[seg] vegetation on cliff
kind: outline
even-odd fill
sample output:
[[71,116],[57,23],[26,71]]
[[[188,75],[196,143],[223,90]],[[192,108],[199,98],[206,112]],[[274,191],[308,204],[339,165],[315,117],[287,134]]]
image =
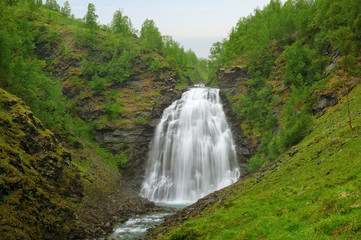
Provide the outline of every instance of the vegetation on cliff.
[[63,238],[83,238],[85,230],[79,222],[77,216],[74,212],[71,204],[79,204],[83,195],[83,185],[76,167],[72,165],[72,155],[60,145],[53,133],[45,129],[43,125],[25,105],[22,100],[0,89],[0,154],[1,158],[0,167],[1,176],[0,181],[1,203],[0,207],[1,223],[1,239],[47,239],[56,237]]
[[350,128],[347,108],[348,102],[346,98],[340,100],[338,104],[330,109],[322,116],[316,119],[311,133],[304,138],[300,143],[283,154],[267,168],[255,173],[220,191],[206,197],[167,220],[161,225],[150,233],[147,239],[356,239],[360,238],[361,221],[360,223],[361,207],[360,197],[361,157],[360,153],[361,147],[361,85],[357,85],[349,94],[349,101],[354,129]]
[[361,72],[360,34],[361,2],[350,0],[318,0],[314,1],[298,0],[287,1],[283,4],[277,0],[272,0],[264,9],[256,9],[252,15],[242,18],[224,41],[215,43],[211,50],[211,78],[209,84],[218,84],[225,92],[239,120],[239,126],[247,137],[253,140],[258,146],[256,153],[249,161],[247,170],[252,173],[227,188],[211,194],[193,205],[166,219],[164,223],[150,232],[147,239],[349,239],[360,238],[360,182],[361,164],[360,119],[361,109],[360,86]]
[[133,27],[129,18],[121,11],[115,11],[111,25],[98,25],[95,5],[89,3],[87,13],[83,19],[76,19],[71,13],[71,7],[67,1],[61,8],[55,0],[39,1],[16,0],[8,1],[0,1],[0,89],[1,105],[0,147],[1,160],[0,164],[1,218],[0,236],[9,239],[39,239],[56,238],[60,239],[83,238],[90,235],[104,234],[104,230],[111,230],[112,222],[121,221],[131,214],[138,214],[153,208],[152,204],[139,198],[123,181],[120,172],[129,160],[147,151],[137,148],[149,139],[138,140],[142,132],[147,126],[148,120],[157,115],[181,89],[195,82],[204,80],[207,75],[206,61],[197,58],[193,51],[187,51],[169,36],[162,36],[153,20],[146,20],[139,33]]
[[278,0],[271,0],[269,4],[262,9],[256,9],[253,14],[240,20],[230,33],[228,39],[214,44],[212,48],[210,57],[213,70],[221,67],[236,66],[245,68],[247,76],[240,80],[229,94],[230,100],[242,123],[242,128],[249,137],[256,139],[262,136],[260,144],[260,150],[250,161],[248,171],[257,171],[263,164],[276,160],[281,153],[300,141],[308,132],[313,125],[312,116],[323,110],[322,106],[318,109],[321,99],[329,106],[328,100],[335,103],[359,82],[361,74],[360,66],[361,30],[361,2],[354,0],[342,0],[332,1],[328,0],[308,1],[302,0],[282,2]]

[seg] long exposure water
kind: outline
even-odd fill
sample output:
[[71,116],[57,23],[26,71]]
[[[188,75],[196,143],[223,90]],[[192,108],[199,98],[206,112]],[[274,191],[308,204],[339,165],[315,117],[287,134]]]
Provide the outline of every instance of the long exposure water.
[[168,213],[156,213],[154,214],[142,215],[142,216],[131,218],[127,221],[124,223],[117,226],[115,226],[114,231],[107,239],[122,240],[126,240],[143,238],[146,234],[146,231],[150,228],[162,222],[164,217],[170,214]]
[[223,110],[219,94],[219,89],[209,88],[192,88],[183,94],[181,99],[174,102],[169,107],[164,110],[162,118],[155,131],[147,161],[145,177],[141,190],[142,196],[156,202],[163,202],[168,204],[181,203],[191,203],[208,194],[231,184],[239,178],[240,174],[240,170],[237,163],[236,153],[231,131],[227,123]]

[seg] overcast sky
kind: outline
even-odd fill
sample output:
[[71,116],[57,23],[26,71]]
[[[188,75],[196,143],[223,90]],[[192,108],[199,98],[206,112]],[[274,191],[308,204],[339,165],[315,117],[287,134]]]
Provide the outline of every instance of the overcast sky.
[[[191,49],[200,57],[207,58],[209,54],[209,49],[214,42],[219,41],[227,37],[231,28],[237,24],[238,20],[251,14],[255,8],[263,8],[271,0],[174,0],[95,0],[91,1],[83,0],[68,0],[71,6],[72,12],[78,18],[83,18],[87,10],[88,3],[93,3],[96,8],[96,14],[99,16],[98,21],[102,24],[109,24],[112,20],[113,15],[116,10],[121,9],[131,20],[136,29],[140,30],[141,26],[146,18],[154,20],[162,35],[170,35],[177,41],[187,49]],[[58,0],[58,5],[63,6],[65,0]]]

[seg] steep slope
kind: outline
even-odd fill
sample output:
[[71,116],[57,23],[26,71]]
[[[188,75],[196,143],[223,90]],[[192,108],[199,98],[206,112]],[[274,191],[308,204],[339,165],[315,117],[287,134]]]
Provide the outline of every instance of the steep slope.
[[302,142],[285,153],[276,161],[261,170],[229,187],[206,197],[195,204],[170,217],[161,225],[150,232],[147,239],[259,239],[327,239],[331,238],[344,239],[350,239],[359,238],[361,225],[360,221],[361,209],[360,204],[361,184],[359,180],[361,176],[361,140],[360,136],[361,126],[361,85],[359,84],[349,93],[349,100],[353,129],[349,125],[347,97],[343,97],[336,106],[328,109],[323,116],[317,118],[312,130]]
[[1,162],[0,169],[0,190],[1,202],[0,206],[1,224],[1,239],[75,239],[84,238],[85,228],[79,223],[73,206],[79,204],[83,196],[83,187],[78,170],[72,163],[72,155],[59,144],[53,133],[45,129],[43,125],[24,104],[20,99],[0,89],[0,135]]

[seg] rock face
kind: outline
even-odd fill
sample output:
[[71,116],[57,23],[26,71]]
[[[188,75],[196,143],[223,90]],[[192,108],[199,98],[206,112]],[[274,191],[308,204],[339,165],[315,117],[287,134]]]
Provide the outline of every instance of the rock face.
[[152,117],[150,118],[140,134],[136,136],[135,141],[136,145],[132,152],[131,161],[129,161],[124,169],[122,169],[122,173],[126,181],[129,182],[134,189],[139,190],[143,181],[144,177],[147,157],[149,150],[150,143],[153,137],[155,129],[157,126],[164,110],[175,101],[181,97],[182,92],[171,89],[164,92],[163,98],[164,100],[159,104],[155,104],[153,107]]
[[222,68],[218,69],[216,73],[219,88],[227,92],[236,90],[237,85],[242,82],[247,81],[250,77],[248,74],[248,68],[244,66],[233,66],[226,69]]
[[24,104],[20,99],[0,89],[0,207],[0,218],[1,224],[0,233],[1,239],[84,239],[86,230],[82,226],[76,223],[75,209],[68,203],[78,204],[83,196],[83,186],[77,168],[73,166],[71,154],[59,144],[53,133],[45,129],[42,124]]
[[240,122],[236,115],[233,111],[231,105],[228,100],[226,96],[226,92],[222,89],[220,92],[220,96],[222,101],[223,107],[223,109],[226,115],[227,119],[227,121],[232,131],[233,136],[236,146],[237,144],[236,149],[238,157],[238,159],[240,162],[241,172],[243,175],[247,173],[246,168],[248,164],[247,161],[255,152],[256,150],[256,146],[251,139],[248,139],[243,133],[240,126]]
[[222,68],[218,70],[216,74],[219,88],[220,88],[220,96],[223,104],[223,108],[227,117],[227,121],[231,128],[234,139],[237,146],[237,150],[238,158],[240,162],[241,169],[243,173],[247,173],[245,169],[247,165],[247,160],[255,153],[257,144],[252,139],[248,139],[243,133],[240,125],[241,123],[236,114],[232,111],[232,106],[227,97],[227,95],[233,96],[242,94],[248,91],[247,82],[250,78],[247,67],[243,66],[233,66],[226,69]]
[[326,108],[335,105],[338,101],[338,100],[336,92],[332,92],[334,93],[319,95],[317,101],[312,110],[312,112],[314,115],[320,112],[321,112],[325,111]]

